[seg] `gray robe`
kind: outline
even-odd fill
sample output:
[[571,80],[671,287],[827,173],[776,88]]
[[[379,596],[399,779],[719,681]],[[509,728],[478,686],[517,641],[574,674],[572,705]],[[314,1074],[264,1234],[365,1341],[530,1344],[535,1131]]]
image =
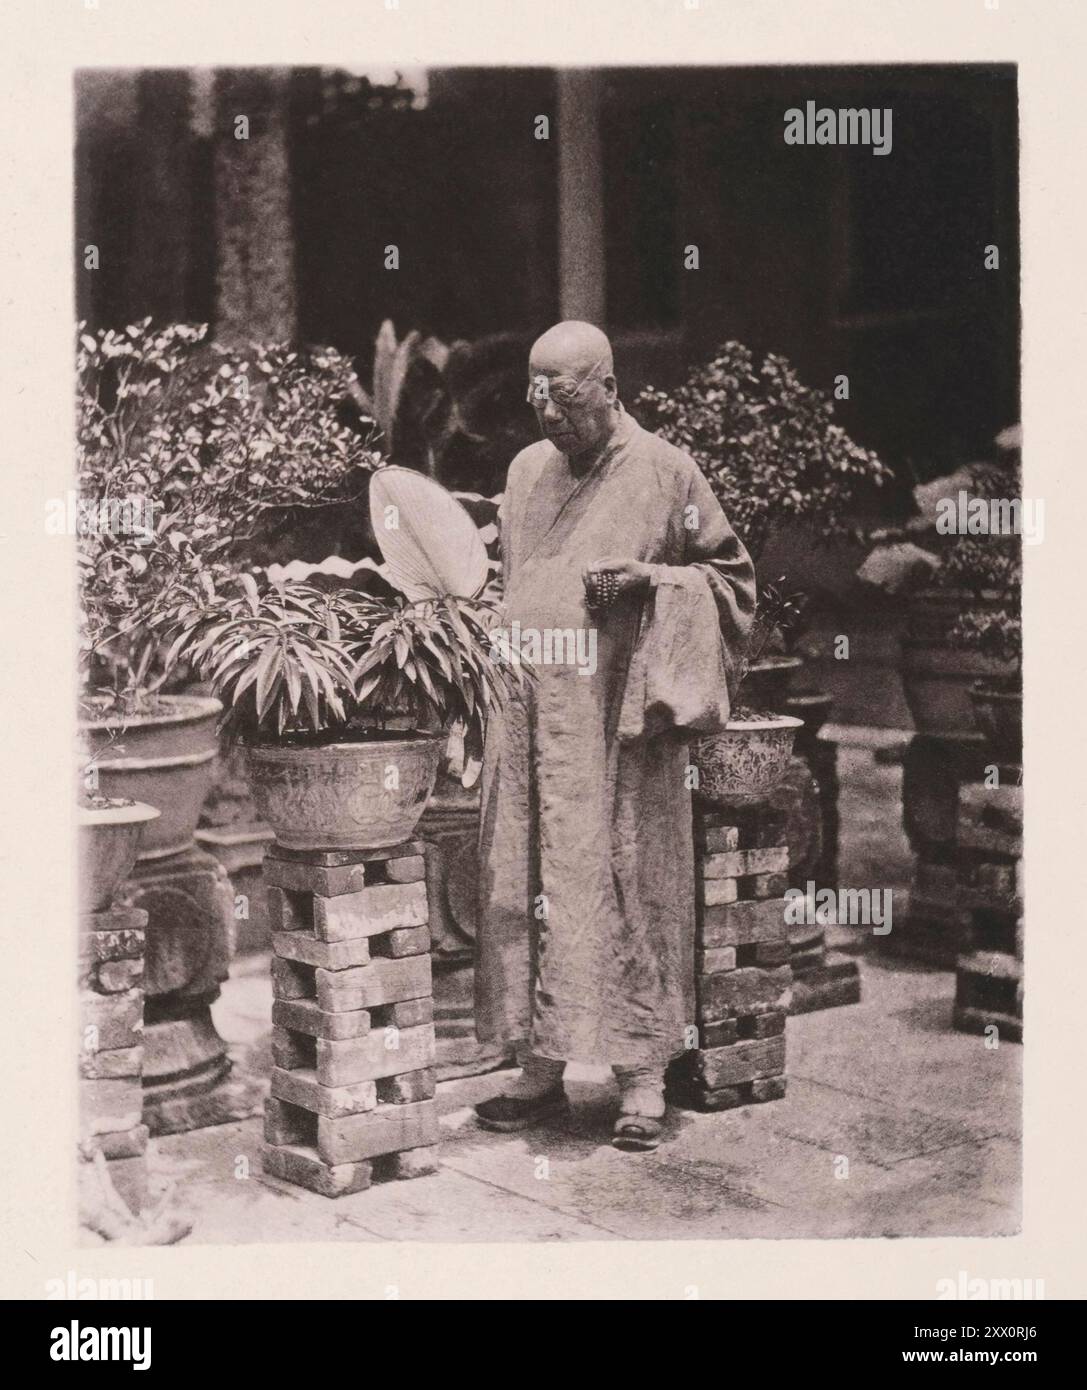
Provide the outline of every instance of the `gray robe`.
[[[598,668],[588,677],[574,664],[540,664],[524,696],[493,715],[487,735],[482,788],[480,925],[477,936],[476,1027],[480,1041],[528,1041],[540,1056],[624,1065],[659,1064],[680,1053],[694,1014],[694,894],[687,734],[720,730],[728,719],[730,691],[754,613],[754,567],[693,460],[623,415],[606,451],[583,478],[574,477],[563,454],[543,440],[513,459],[499,515],[505,579],[505,622],[528,630],[596,628]],[[588,615],[582,579],[584,566],[607,556],[634,558],[655,567],[647,596],[625,595],[601,618]]]

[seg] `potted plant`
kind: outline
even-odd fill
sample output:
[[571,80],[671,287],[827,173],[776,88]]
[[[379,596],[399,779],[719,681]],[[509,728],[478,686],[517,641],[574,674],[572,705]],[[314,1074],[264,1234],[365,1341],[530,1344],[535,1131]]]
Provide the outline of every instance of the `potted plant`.
[[373,849],[391,846],[410,838],[433,790],[443,746],[455,728],[473,765],[481,758],[486,714],[492,703],[520,683],[524,669],[492,649],[489,632],[493,608],[480,597],[488,577],[485,549],[472,519],[441,487],[404,469],[385,468],[373,476],[369,507],[384,555],[386,576],[401,592],[387,599],[338,585],[325,589],[295,580],[259,586],[254,575],[240,575],[232,592],[217,591],[209,579],[166,612],[162,627],[173,640],[168,660],[188,663],[224,703],[223,730],[242,740],[254,802],[283,847],[298,850]]
[[969,693],[977,727],[997,755],[1019,762],[1022,752],[1022,632],[1018,582],[1013,582],[1004,592],[998,607],[972,607],[961,615],[952,632],[952,637],[968,650],[977,652],[1011,669],[1002,675],[982,677],[972,685]]
[[729,721],[723,732],[704,736],[695,743],[692,757],[698,770],[698,793],[703,799],[724,806],[752,806],[763,801],[780,785],[787,772],[795,738],[804,721],[794,716],[772,712],[747,702],[750,698],[749,678],[770,642],[784,634],[800,615],[796,597],[787,597],[774,585],[768,585],[760,592],[755,620],[745,656],[741,664],[736,699]]
[[1019,542],[1018,536],[943,534],[939,516],[962,496],[985,499],[1016,496],[1019,491],[1018,468],[1019,430],[1015,426],[996,436],[997,461],[966,464],[950,474],[913,488],[913,515],[902,525],[872,532],[873,548],[859,571],[859,579],[906,603],[901,666],[904,695],[918,734],[961,738],[976,733],[970,690],[978,680],[1003,681],[1014,675],[1014,657],[1003,654],[999,642],[977,643],[958,630],[959,619],[965,611],[996,615],[1002,610],[1009,587],[1018,590]]
[[219,700],[176,689],[153,618],[177,594],[191,587],[202,573],[221,580],[238,568],[238,548],[269,507],[321,502],[340,494],[352,469],[372,466],[373,456],[362,439],[341,423],[336,411],[354,379],[349,364],[328,349],[299,353],[278,345],[229,350],[208,342],[206,327],[175,324],[156,330],[149,319],[120,331],[79,331],[77,358],[77,490],[74,495],[80,587],[81,724],[106,798],[144,801],[162,810],[142,844],[141,857],[167,856],[190,844],[216,759]]
[[[893,476],[875,453],[856,444],[833,419],[833,404],[824,392],[804,385],[787,359],[770,353],[758,367],[750,348],[729,340],[707,362],[692,370],[685,384],[669,392],[646,387],[635,400],[635,409],[644,424],[692,456],[701,468],[757,566],[773,529],[791,524],[808,527],[816,544],[853,535],[853,514],[861,497]],[[758,702],[778,707],[784,703],[791,677],[801,664],[799,655],[773,651],[773,639],[747,673]]]
[[144,803],[104,796],[96,790],[94,768],[83,768],[77,801],[77,820],[79,843],[79,890],[81,911],[88,914],[108,910],[120,886],[129,875],[136,861],[141,838],[149,824],[159,816],[159,810]]

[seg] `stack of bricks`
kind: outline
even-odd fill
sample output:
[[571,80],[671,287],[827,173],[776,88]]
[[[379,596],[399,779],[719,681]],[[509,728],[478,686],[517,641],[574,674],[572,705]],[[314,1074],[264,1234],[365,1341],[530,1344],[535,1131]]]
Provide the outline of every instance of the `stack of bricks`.
[[958,803],[958,843],[960,858],[959,902],[968,919],[969,947],[957,960],[954,1027],[966,1032],[981,1032],[994,1025],[1003,1039],[1022,1041],[1023,958],[1022,833],[1022,788],[1018,785],[987,787],[983,782],[964,785]]
[[264,861],[264,877],[273,936],[273,1067],[265,1117],[265,1172],[330,1197],[365,1190],[374,1179],[408,1178],[436,1172],[438,1131],[434,1073],[435,1045],[425,864],[421,842],[409,842],[393,848],[361,852],[299,852],[272,845]]
[[715,1111],[784,1097],[786,1087],[786,1022],[791,989],[790,949],[783,896],[787,886],[788,850],[781,843],[782,815],[764,808],[724,811],[695,807],[695,836],[697,925],[696,938],[696,1008],[697,1046],[672,1065],[668,1078],[674,1102],[702,1111]]
[[113,1187],[136,1215],[146,1205],[148,1128],[142,1123],[144,999],[143,984],[146,912],[137,908],[117,906],[80,918],[79,965],[81,1048],[79,1058],[80,1147],[84,1157],[91,1160],[98,1151],[104,1156]]

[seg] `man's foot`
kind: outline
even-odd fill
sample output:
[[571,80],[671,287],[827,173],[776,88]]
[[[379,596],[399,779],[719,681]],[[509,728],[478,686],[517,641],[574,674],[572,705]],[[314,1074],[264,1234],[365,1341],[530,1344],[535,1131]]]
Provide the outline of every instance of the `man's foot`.
[[566,1109],[567,1099],[561,1082],[547,1091],[532,1096],[501,1095],[480,1103],[474,1108],[481,1125],[488,1129],[503,1132],[513,1132],[534,1126]]
[[620,1114],[614,1125],[612,1141],[614,1147],[623,1151],[638,1152],[652,1151],[658,1147],[663,1128],[663,1120],[666,1113],[663,1067],[647,1066],[614,1066],[614,1070],[620,1091]]
[[631,1114],[621,1114],[615,1123],[612,1141],[613,1146],[623,1151],[634,1152],[646,1152],[654,1150],[658,1147],[663,1128],[662,1121],[656,1118]]

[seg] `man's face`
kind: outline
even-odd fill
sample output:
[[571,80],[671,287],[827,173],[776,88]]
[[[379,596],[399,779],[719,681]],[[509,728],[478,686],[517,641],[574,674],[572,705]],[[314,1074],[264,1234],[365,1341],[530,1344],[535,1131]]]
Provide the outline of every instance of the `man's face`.
[[598,363],[579,375],[549,366],[531,363],[527,400],[534,408],[542,433],[563,453],[574,456],[588,452],[597,447],[607,438],[612,426],[612,414],[616,396],[616,385],[613,375],[604,375],[603,364]]

